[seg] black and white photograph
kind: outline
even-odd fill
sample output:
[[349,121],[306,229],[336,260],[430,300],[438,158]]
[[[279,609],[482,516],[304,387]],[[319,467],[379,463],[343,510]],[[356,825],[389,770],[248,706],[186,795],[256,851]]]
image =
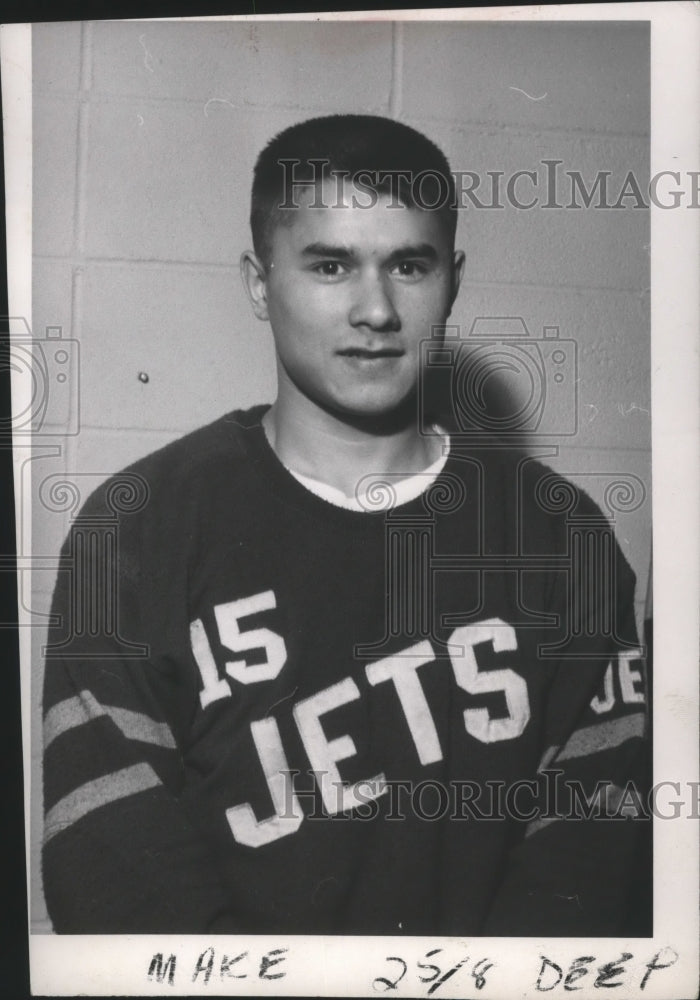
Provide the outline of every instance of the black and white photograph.
[[[658,66],[674,35],[698,39],[697,14],[681,3],[663,27],[658,3],[571,8],[347,14],[35,23],[2,27],[8,249],[21,244],[9,273],[9,331],[32,991],[57,995],[559,996],[617,986],[617,997],[671,997],[698,984],[697,500],[697,298],[674,294],[683,277],[697,288],[697,256],[680,253],[700,203],[691,118],[661,113],[682,75]],[[5,83],[10,54],[26,70],[15,91]]]

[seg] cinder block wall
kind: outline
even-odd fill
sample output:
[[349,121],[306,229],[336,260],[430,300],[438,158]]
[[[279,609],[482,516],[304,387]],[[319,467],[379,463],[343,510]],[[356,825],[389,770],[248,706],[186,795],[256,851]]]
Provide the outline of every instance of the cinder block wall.
[[[99,478],[229,409],[274,398],[274,358],[269,330],[252,317],[238,278],[238,256],[248,245],[248,190],[254,159],[264,142],[286,125],[317,114],[356,111],[393,115],[423,130],[445,148],[454,170],[475,170],[483,179],[477,195],[488,202],[488,171],[542,170],[543,159],[562,160],[561,170],[579,170],[590,184],[598,170],[612,171],[613,200],[629,169],[643,182],[648,176],[648,30],[646,24],[399,24],[376,23],[85,23],[36,25],[33,34],[34,210],[33,332],[40,337],[47,326],[60,326],[80,351],[80,375],[63,395],[52,396],[33,459],[24,465],[22,488],[33,493],[32,552],[50,558],[21,596],[33,615],[35,720],[41,700],[41,647],[54,577],[50,564],[69,525],[70,507],[49,488],[64,473],[78,485],[82,500]],[[547,325],[578,344],[578,433],[549,450],[546,461],[584,486],[600,503],[608,473],[633,473],[650,488],[650,449],[648,217],[628,203],[624,210],[467,209],[461,213],[458,241],[467,251],[466,281],[452,319],[466,333],[478,316],[522,316],[535,339]],[[638,576],[637,605],[641,619],[649,564],[651,515],[649,498],[632,512],[615,516],[618,538]],[[41,829],[40,726],[32,726],[32,928],[49,931],[38,860]],[[554,428],[564,418],[555,405],[547,418]],[[569,188],[563,185],[559,201],[569,203]],[[516,191],[527,202],[527,181]]]

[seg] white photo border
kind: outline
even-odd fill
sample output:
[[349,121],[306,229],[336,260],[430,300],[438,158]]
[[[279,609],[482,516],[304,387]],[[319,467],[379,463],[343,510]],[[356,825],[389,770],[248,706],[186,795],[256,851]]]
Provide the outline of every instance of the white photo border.
[[[698,827],[692,816],[672,822],[654,821],[654,935],[652,939],[350,938],[277,935],[273,937],[67,936],[30,934],[31,987],[34,995],[148,995],[373,996],[424,996],[429,988],[417,978],[417,965],[432,948],[442,947],[445,967],[467,955],[466,974],[445,982],[437,996],[529,997],[563,995],[563,984],[546,991],[536,987],[544,955],[565,970],[577,955],[595,955],[595,968],[629,953],[615,996],[662,998],[693,996],[698,984]],[[698,564],[698,363],[698,211],[667,211],[651,207],[654,594],[655,685],[654,779],[695,789],[695,820],[698,812]],[[577,6],[387,11],[176,20],[361,20],[368,16],[390,20],[591,21],[650,20],[652,45],[651,174],[670,169],[684,173],[698,171],[697,151],[700,146],[700,19],[695,3],[642,3]],[[3,26],[1,40],[6,185],[10,315],[31,318],[31,25]],[[247,951],[250,975],[244,980],[191,979],[200,957],[211,946],[219,956]],[[20,627],[26,822],[29,830],[29,733],[30,628]],[[178,957],[174,984],[147,973],[155,954]],[[401,970],[394,957],[400,957],[411,969],[394,988],[382,986],[381,979]],[[483,958],[493,963],[481,989],[471,969]],[[18,474],[15,479],[16,510],[27,509]],[[282,980],[259,975],[266,954],[270,973],[285,970]],[[678,957],[667,969],[654,969],[640,986],[655,955],[657,966]],[[16,400],[29,390],[16,378],[11,386]],[[269,952],[280,962],[272,968]]]

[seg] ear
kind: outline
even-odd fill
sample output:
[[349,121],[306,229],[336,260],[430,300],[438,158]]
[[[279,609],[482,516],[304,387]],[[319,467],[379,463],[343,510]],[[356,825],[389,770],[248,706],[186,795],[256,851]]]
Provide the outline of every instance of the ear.
[[457,297],[464,271],[465,261],[465,253],[461,250],[454,251],[452,266],[452,283],[450,307],[451,308]]
[[240,268],[242,281],[256,317],[262,320],[268,320],[267,295],[267,276],[265,267],[253,251],[245,251],[242,255],[240,261]]

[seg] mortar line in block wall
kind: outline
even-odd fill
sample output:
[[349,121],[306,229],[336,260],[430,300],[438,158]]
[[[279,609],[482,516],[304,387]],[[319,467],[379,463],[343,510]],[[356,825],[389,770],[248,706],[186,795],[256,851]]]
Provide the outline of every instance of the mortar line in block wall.
[[[89,264],[101,267],[146,267],[157,270],[179,269],[193,271],[207,271],[218,273],[238,274],[239,269],[237,264],[209,261],[192,261],[158,258],[118,257],[105,257],[88,255],[74,256],[43,254],[34,254],[33,259],[38,262],[49,262],[64,263],[76,265]],[[513,281],[515,282],[464,279],[461,289],[474,288],[496,289],[500,288],[529,289],[536,291],[592,292],[631,295],[643,297],[649,294],[649,286],[616,286],[580,284],[567,284],[560,281],[551,284]]]
[[403,95],[403,58],[404,24],[395,20],[392,24],[392,40],[391,73],[389,99],[389,116],[394,119],[399,118],[401,114]]
[[92,22],[84,22],[81,26],[81,59],[80,66],[79,87],[81,94],[87,92],[91,89],[92,85],[93,49],[93,26]]
[[467,288],[499,289],[529,289],[535,291],[549,292],[553,291],[606,293],[632,295],[642,298],[649,295],[650,290],[649,286],[627,286],[619,285],[615,286],[567,283],[559,281],[553,284],[514,281],[510,282],[501,280],[491,281],[485,279],[473,280],[466,279],[461,283],[462,295]]
[[651,133],[647,130],[594,128],[587,126],[555,125],[531,125],[517,124],[511,121],[499,121],[495,119],[482,119],[435,114],[428,115],[417,112],[407,116],[417,128],[443,127],[451,133],[472,133],[490,136],[523,137],[532,136],[546,139],[560,137],[576,139],[584,139],[617,140],[624,139],[649,141]]
[[[201,425],[198,424],[194,426],[190,424],[178,426],[146,427],[133,426],[122,423],[118,426],[95,423],[86,423],[81,425],[81,431],[94,432],[107,436],[112,435],[122,436],[123,434],[130,433],[146,438],[150,436],[157,438],[168,436],[184,435],[196,429]],[[221,416],[235,408],[233,402],[227,410],[222,410]]]
[[[541,138],[557,138],[616,140],[625,139],[649,141],[650,133],[645,130],[598,129],[590,127],[575,127],[562,125],[544,126],[526,126],[511,121],[502,122],[464,117],[457,118],[425,115],[417,112],[406,116],[410,123],[427,131],[431,128],[445,128],[448,132],[469,133],[514,137],[534,136]],[[206,97],[194,97],[140,94],[135,92],[115,93],[90,90],[90,101],[97,105],[134,105],[140,107],[166,106],[201,107],[203,117],[212,118],[214,111],[204,112],[208,101]],[[311,102],[277,100],[264,102],[246,98],[238,100],[232,99],[227,101],[223,109],[228,113],[231,109],[246,113],[256,113],[267,119],[272,111],[297,112],[304,115],[320,115],[330,113],[329,105]],[[76,98],[71,92],[43,91],[37,88],[34,96],[57,101],[72,101]],[[366,108],[368,113],[380,113],[391,102],[382,101],[375,106]]]
[[89,117],[89,104],[87,100],[81,98],[78,105],[78,126],[76,163],[74,228],[73,253],[74,257],[82,258],[85,246],[86,212],[86,200],[85,193],[87,184],[88,168],[88,139]]
[[[80,341],[80,336],[82,332],[83,308],[83,280],[84,268],[80,261],[73,261],[71,273],[71,306],[70,310],[71,320],[71,327],[70,336]],[[73,396],[71,393],[71,405],[73,402]],[[71,412],[71,416],[75,415]]]
[[[84,306],[84,268],[78,263],[72,268],[71,283],[71,335],[77,341],[79,364],[82,344]],[[80,397],[82,388],[80,382],[80,366],[78,366],[78,375],[71,387],[69,406],[69,428],[71,423],[81,429],[80,416]],[[76,468],[77,446],[77,440],[75,436],[68,434],[63,440],[65,460],[65,470],[70,471]],[[67,515],[64,515],[63,531],[65,536],[68,526]]]
[[[202,262],[160,258],[116,257],[108,257],[90,256],[84,255],[78,260],[72,260],[74,264],[79,264],[113,267],[134,267],[139,268],[148,267],[149,269],[166,270],[173,268],[208,271],[216,273],[229,273],[236,276],[240,273],[238,264],[203,261]],[[37,255],[35,259],[42,260],[41,256]],[[47,259],[58,259],[56,258],[43,258]]]
[[75,207],[74,211],[73,256],[81,257],[84,251],[85,241],[86,189],[88,169],[89,96],[92,85],[93,47],[92,23],[86,22],[81,27],[80,65],[79,80],[79,93],[77,107],[78,112],[76,169],[74,188]]
[[99,267],[130,267],[168,270],[172,268],[238,275],[239,271],[239,264],[202,261],[171,260],[159,258],[117,257],[104,257],[88,255],[78,255],[44,254],[38,253],[33,255],[33,261],[41,263],[52,263],[67,264],[76,267],[91,265]]

